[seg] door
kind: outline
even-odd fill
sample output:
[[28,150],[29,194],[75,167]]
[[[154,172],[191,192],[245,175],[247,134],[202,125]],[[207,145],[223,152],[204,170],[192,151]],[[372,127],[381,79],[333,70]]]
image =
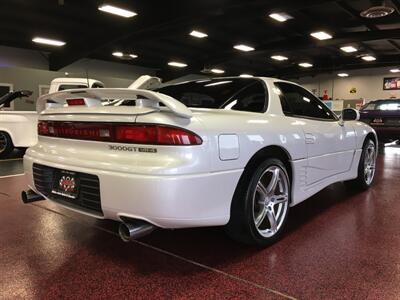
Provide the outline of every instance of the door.
[[316,184],[320,181],[347,171],[351,168],[356,142],[355,132],[351,125],[342,125],[338,122],[338,118],[318,99],[308,91],[294,84],[280,82],[276,84],[280,90],[285,114],[294,118],[298,118],[304,124],[302,127],[304,132],[307,151],[307,162],[306,183],[308,185]]

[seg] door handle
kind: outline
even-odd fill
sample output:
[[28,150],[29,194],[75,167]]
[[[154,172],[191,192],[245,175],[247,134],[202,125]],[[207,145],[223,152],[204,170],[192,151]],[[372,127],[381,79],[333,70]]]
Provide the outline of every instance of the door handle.
[[316,140],[316,139],[315,135],[314,135],[310,133],[306,133],[305,136],[305,143],[308,144],[315,144]]

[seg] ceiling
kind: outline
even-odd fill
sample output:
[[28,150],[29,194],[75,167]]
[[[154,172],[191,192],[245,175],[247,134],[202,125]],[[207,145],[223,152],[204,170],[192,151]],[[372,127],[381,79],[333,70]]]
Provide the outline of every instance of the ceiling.
[[[386,0],[385,4],[396,9],[391,15],[376,19],[367,19],[360,17],[360,12],[383,1],[361,0],[338,1],[330,0],[269,0],[167,0],[106,1],[106,3],[134,11],[138,14],[132,18],[123,18],[102,12],[97,9],[105,1],[85,0],[0,0],[0,45],[39,50],[48,58],[50,70],[58,70],[82,58],[92,58],[135,65],[157,69],[157,74],[167,80],[188,74],[199,73],[204,69],[218,68],[225,70],[225,75],[238,75],[243,73],[288,78],[373,67],[400,66],[400,0]],[[58,48],[33,43],[32,39],[35,35],[65,41],[66,45]],[[332,39],[321,41],[311,37],[309,33],[322,30],[331,34]],[[293,18],[282,23],[270,18],[269,13],[288,13]],[[137,59],[123,60],[111,54],[116,51],[137,54]],[[238,44],[251,45],[256,50],[249,52],[241,52],[232,47]],[[208,38],[200,39],[188,35],[194,29],[207,33]],[[185,62],[188,66],[182,69],[168,66],[169,61]],[[359,50],[354,53],[344,53],[339,47],[351,45]],[[359,57],[368,53],[376,57],[376,61],[366,62]],[[285,55],[289,60],[279,62],[271,59],[272,55]],[[314,67],[302,68],[297,65],[301,62],[310,62]]]

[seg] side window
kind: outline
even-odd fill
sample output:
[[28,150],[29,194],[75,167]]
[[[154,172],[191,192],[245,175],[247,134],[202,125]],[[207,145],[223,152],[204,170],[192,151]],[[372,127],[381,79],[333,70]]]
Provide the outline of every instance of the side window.
[[94,84],[93,82],[92,88],[103,88],[105,87],[101,84],[96,82]]
[[227,100],[220,108],[228,110],[236,110],[252,112],[264,112],[267,106],[267,94],[266,90],[261,82],[255,82],[243,88],[234,95]]
[[331,111],[319,100],[313,95],[306,90],[296,85],[291,84],[282,82],[275,83],[281,92],[280,96],[281,100],[282,108],[285,115],[290,115],[290,114],[309,118],[313,118],[329,120],[335,120],[337,119]]

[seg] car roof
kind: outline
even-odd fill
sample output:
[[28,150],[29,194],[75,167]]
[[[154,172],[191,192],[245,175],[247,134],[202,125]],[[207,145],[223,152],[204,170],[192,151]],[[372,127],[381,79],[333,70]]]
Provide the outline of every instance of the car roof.
[[369,101],[368,104],[373,103],[373,104],[378,103],[385,102],[396,101],[400,101],[400,98],[389,98],[387,99],[381,99]]

